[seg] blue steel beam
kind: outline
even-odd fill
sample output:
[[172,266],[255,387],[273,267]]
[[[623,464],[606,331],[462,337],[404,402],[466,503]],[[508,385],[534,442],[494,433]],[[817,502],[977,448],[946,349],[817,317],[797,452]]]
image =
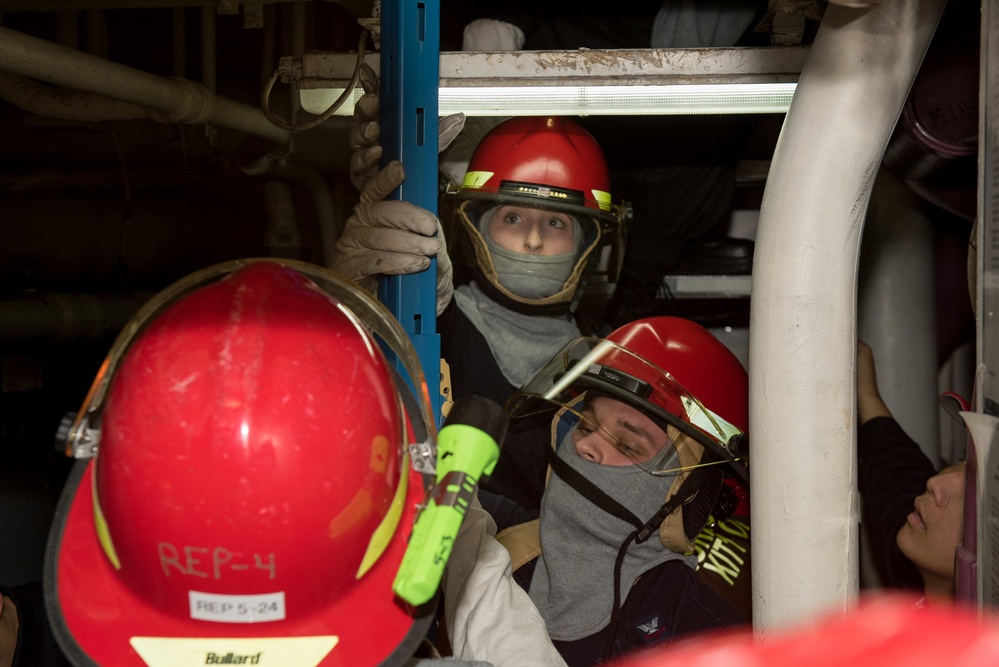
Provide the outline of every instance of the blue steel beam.
[[[383,0],[381,30],[381,136],[384,160],[400,159],[405,167],[406,180],[389,198],[402,199],[438,214],[438,105],[440,0]],[[431,266],[425,271],[412,275],[383,277],[379,282],[378,298],[390,308],[412,340],[428,382],[436,420],[440,426],[441,399],[439,392],[440,340],[436,330],[436,259],[431,257]]]

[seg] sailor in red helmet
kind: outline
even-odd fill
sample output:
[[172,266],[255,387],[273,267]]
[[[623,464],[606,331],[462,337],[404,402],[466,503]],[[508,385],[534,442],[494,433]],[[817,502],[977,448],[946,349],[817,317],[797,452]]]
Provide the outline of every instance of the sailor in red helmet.
[[[403,665],[434,654],[425,644],[436,603],[412,606],[393,593],[393,584],[425,494],[423,479],[409,454],[434,435],[425,381],[408,338],[383,305],[332,272],[296,261],[246,260],[207,268],[167,288],[138,313],[116,341],[81,411],[65,434],[68,449],[80,458],[65,488],[50,541],[45,572],[45,590],[51,627],[72,664],[150,667],[225,664],[286,665]],[[510,580],[507,554],[489,534],[494,529],[482,511],[471,508],[453,549],[455,568],[445,573],[446,618],[455,657],[501,664],[561,664],[530,601]],[[383,346],[400,358],[415,392],[387,362]],[[512,640],[495,642],[494,632],[507,633]]]
[[550,446],[545,447],[552,470],[537,521],[515,525],[499,534],[518,568],[514,575],[537,605],[555,644],[569,665],[592,665],[629,651],[671,641],[674,637],[745,622],[735,609],[695,574],[694,541],[716,509],[725,471],[742,478],[748,477],[745,458],[748,409],[746,372],[736,357],[708,331],[692,321],[673,317],[650,317],[625,325],[603,338],[583,337],[568,343],[507,405],[512,418],[547,415],[551,426]]
[[[609,173],[603,153],[592,136],[573,119],[554,117],[524,117],[505,120],[490,130],[476,146],[460,183],[450,183],[441,204],[448,244],[433,213],[400,201],[381,201],[405,179],[401,164],[393,161],[379,169],[377,78],[367,69],[361,77],[367,92],[354,115],[360,123],[351,137],[357,151],[352,162],[353,181],[361,190],[361,199],[338,242],[332,268],[373,288],[377,275],[414,273],[429,266],[428,256],[436,255],[438,272],[437,327],[450,381],[445,396],[480,395],[502,403],[566,343],[582,334],[574,314],[588,277],[596,271],[602,259],[609,279],[614,280],[623,251],[624,208],[612,202]],[[484,489],[511,498],[524,507],[538,508],[547,468],[533,443],[546,427],[525,423],[511,425],[498,466]],[[455,126],[447,118],[441,124],[441,148],[453,137]]]

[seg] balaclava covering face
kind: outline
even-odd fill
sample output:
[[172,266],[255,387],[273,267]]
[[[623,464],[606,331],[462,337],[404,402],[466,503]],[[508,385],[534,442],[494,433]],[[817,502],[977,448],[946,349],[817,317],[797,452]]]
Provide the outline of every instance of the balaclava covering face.
[[[540,531],[542,554],[538,561],[529,592],[545,620],[550,636],[555,640],[570,641],[589,636],[609,624],[613,608],[614,564],[621,546],[634,530],[632,525],[607,513],[588,500],[554,473],[550,478],[542,501]],[[577,454],[572,439],[574,428],[563,438],[555,454],[643,521],[653,517],[663,503],[674,476],[654,476],[636,466],[607,466],[585,460]],[[652,567],[671,560],[680,560],[693,568],[697,556],[680,554],[664,548],[658,540],[650,539],[640,544],[630,543],[623,561],[619,586],[622,601],[638,576]]]
[[[527,314],[507,308],[493,300],[474,282],[459,286],[455,292],[455,303],[486,340],[503,375],[515,387],[521,386],[567,342],[581,334],[574,321],[562,315]],[[488,221],[499,207],[493,207],[481,216],[478,227],[490,251],[502,285],[520,295],[531,298],[541,298],[558,292],[572,271],[576,256],[582,246],[582,233],[579,223],[573,219],[575,248],[573,252],[551,256],[535,256],[499,248],[487,234]]]
[[537,255],[505,249],[495,243],[488,232],[488,223],[500,207],[494,207],[481,216],[478,227],[489,251],[501,285],[520,296],[532,299],[541,299],[552,295],[561,290],[565,282],[569,278],[583,243],[581,224],[572,216],[573,240],[574,244],[572,252],[555,255]]

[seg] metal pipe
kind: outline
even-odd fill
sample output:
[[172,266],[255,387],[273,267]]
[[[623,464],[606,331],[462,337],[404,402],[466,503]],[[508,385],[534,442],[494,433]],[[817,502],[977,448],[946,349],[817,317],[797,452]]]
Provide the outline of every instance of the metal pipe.
[[829,5],[821,23],[778,140],[763,199],[755,254],[750,323],[750,422],[752,442],[751,490],[753,513],[752,563],[754,628],[763,640],[780,627],[832,610],[847,611],[858,596],[858,517],[855,425],[856,281],[861,232],[873,183],[889,137],[942,12],[946,0],[887,0],[867,9]]
[[[938,462],[940,451],[935,437],[938,431],[936,315],[934,287],[933,227],[918,195],[883,168],[875,181],[863,234],[858,281],[857,316],[858,337],[871,345],[876,359],[879,391],[901,427],[914,436],[932,461]],[[871,548],[870,526],[861,525],[860,586],[882,586]]]
[[287,180],[297,182],[307,187],[312,195],[320,233],[321,245],[321,264],[328,266],[332,258],[336,242],[339,238],[343,225],[336,213],[336,208],[329,183],[319,171],[297,162],[286,159],[273,159],[273,156],[267,155],[252,163],[240,166],[242,172],[250,176],[259,176],[267,174]]
[[336,218],[334,202],[328,182],[319,171],[308,167],[303,164],[286,160],[282,160],[274,166],[272,173],[276,176],[300,183],[308,188],[311,192],[319,227],[322,249],[321,263],[326,267],[331,262],[336,242],[342,230],[341,225]]
[[113,334],[122,328],[140,307],[150,298],[152,294],[115,297],[80,294],[36,293],[0,300],[0,342],[5,343],[40,341],[59,343],[74,340],[96,340],[105,335]]
[[264,196],[268,217],[268,224],[264,242],[272,256],[299,260],[301,251],[301,237],[289,186],[285,181],[270,181],[264,185]]
[[876,180],[863,236],[858,292],[858,335],[873,348],[876,361],[879,391],[898,423],[918,441],[925,454],[939,467],[942,460],[937,438],[939,406],[938,402],[937,343],[933,223],[927,216],[923,202],[912,190],[885,170],[881,170]]
[[0,71],[0,98],[26,111],[47,117],[80,121],[101,121],[125,119],[151,119],[151,111],[147,108],[100,95],[42,85],[33,79]]
[[258,108],[215,96],[203,85],[182,79],[167,79],[8,29],[0,26],[0,71],[6,71],[49,83],[126,101],[159,111],[157,119],[163,122],[210,123],[244,132],[283,144],[289,140],[289,133],[271,124]]

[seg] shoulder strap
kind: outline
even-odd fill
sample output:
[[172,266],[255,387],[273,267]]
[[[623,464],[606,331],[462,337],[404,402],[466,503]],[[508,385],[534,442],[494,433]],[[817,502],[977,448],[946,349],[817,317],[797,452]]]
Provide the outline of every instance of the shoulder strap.
[[512,526],[501,531],[497,534],[496,538],[507,550],[510,555],[512,566],[512,571],[516,571],[522,566],[540,556],[542,552],[540,538],[539,518],[525,523]]

